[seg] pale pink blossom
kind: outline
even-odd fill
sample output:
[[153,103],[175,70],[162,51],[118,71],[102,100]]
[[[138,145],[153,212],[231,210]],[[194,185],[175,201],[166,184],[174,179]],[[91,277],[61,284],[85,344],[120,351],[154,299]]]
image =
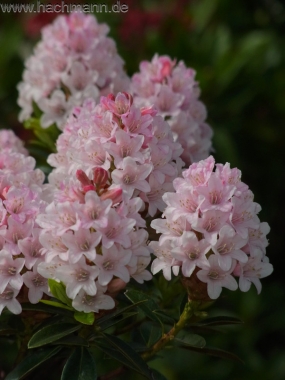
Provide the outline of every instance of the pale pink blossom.
[[1,294],[0,292],[0,314],[1,314],[5,306],[11,313],[16,314],[20,314],[22,310],[21,304],[17,301],[16,297],[20,291],[19,290],[12,288],[9,284]]
[[42,297],[44,293],[48,295],[51,295],[48,290],[48,283],[47,279],[40,275],[37,271],[36,267],[34,266],[32,271],[27,272],[22,275],[24,283],[27,287],[29,290],[28,295],[29,301],[33,304],[38,303]]
[[150,191],[150,187],[146,179],[154,167],[150,164],[138,165],[134,159],[130,157],[124,157],[122,165],[122,169],[115,169],[112,173],[112,178],[115,184],[119,184],[126,192],[129,199],[133,194],[134,190],[137,189],[143,192],[147,192]]
[[81,258],[78,262],[70,265],[62,265],[57,268],[56,273],[56,278],[61,281],[66,285],[66,293],[69,298],[74,299],[82,288],[87,294],[91,295],[95,295],[97,291],[95,280],[98,276],[100,270],[95,266],[87,265],[84,258]]
[[206,241],[204,239],[199,241],[195,233],[188,231],[190,232],[185,232],[181,239],[181,244],[177,247],[172,249],[172,256],[178,261],[182,262],[182,266],[181,268],[182,272],[185,277],[190,277],[196,267],[196,266],[200,267],[206,266],[208,262],[206,257],[206,253],[210,250],[210,244]]
[[119,248],[115,245],[111,246],[113,247],[106,249],[103,245],[102,255],[96,255],[95,262],[98,267],[100,271],[99,275],[98,280],[101,285],[107,285],[111,280],[115,276],[121,278],[124,282],[128,283],[130,279],[129,271],[126,266],[130,261],[132,253],[130,250]]
[[237,289],[238,285],[231,273],[235,264],[233,261],[232,267],[227,271],[223,271],[219,265],[218,261],[218,257],[212,254],[208,259],[208,265],[201,270],[197,272],[197,277],[203,282],[207,283],[207,288],[208,294],[211,299],[217,299],[220,295],[223,287],[233,291]]
[[21,258],[14,259],[8,251],[2,250],[0,253],[0,295],[4,290],[9,283],[13,288],[18,290],[22,287],[23,281],[22,277],[20,273],[25,263],[25,259]]
[[113,298],[108,295],[104,294],[108,287],[102,286],[98,283],[96,283],[97,291],[96,295],[88,295],[82,288],[80,291],[72,302],[72,305],[76,310],[86,312],[84,313],[95,312],[99,312],[99,310],[109,310],[115,308],[115,303]]

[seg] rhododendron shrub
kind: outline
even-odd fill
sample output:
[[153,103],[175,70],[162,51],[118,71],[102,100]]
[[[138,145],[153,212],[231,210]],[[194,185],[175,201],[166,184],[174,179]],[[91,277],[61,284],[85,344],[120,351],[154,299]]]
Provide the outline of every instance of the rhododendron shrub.
[[[39,143],[49,149],[47,162],[52,167],[46,180],[42,171],[34,168],[36,163],[13,132],[4,130],[0,134],[0,330],[19,347],[16,360],[7,380],[25,378],[40,365],[49,373],[50,364],[62,380],[85,379],[111,379],[130,369],[151,380],[167,379],[146,363],[174,342],[175,350],[182,348],[235,359],[235,355],[219,349],[205,347],[205,338],[191,333],[203,331],[206,324],[237,324],[239,319],[231,317],[209,317],[206,311],[221,295],[222,289],[248,291],[253,283],[260,294],[261,279],[271,274],[273,269],[266,255],[268,224],[259,220],[260,205],[254,201],[253,193],[241,179],[241,171],[229,165],[216,164],[210,153],[212,130],[206,123],[206,108],[199,99],[200,92],[194,70],[166,56],[155,55],[151,62],[142,61],[139,72],[130,80],[125,73],[113,41],[106,36],[108,27],[98,24],[93,16],[80,12],[61,16],[43,30],[42,40],[26,63],[23,82],[19,86],[19,104],[22,108],[20,118],[27,128],[33,128]],[[96,365],[98,356],[100,360],[99,370]]]

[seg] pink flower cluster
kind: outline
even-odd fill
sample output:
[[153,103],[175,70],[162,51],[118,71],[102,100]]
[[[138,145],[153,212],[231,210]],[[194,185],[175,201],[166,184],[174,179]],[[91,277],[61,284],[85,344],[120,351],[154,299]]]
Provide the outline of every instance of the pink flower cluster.
[[3,129],[1,130],[0,131],[0,152],[7,151],[7,150],[17,152],[22,154],[26,156],[28,155],[28,153],[24,146],[23,142],[16,136],[12,130],[9,130]]
[[182,159],[187,165],[205,158],[209,155],[211,148],[212,129],[205,122],[207,114],[204,104],[199,100],[200,92],[198,84],[195,80],[195,70],[186,67],[182,60],[177,64],[167,56],[158,56],[156,53],[151,62],[143,61],[140,65],[140,72],[135,74],[132,78],[131,86],[134,97],[135,104],[142,106],[155,105],[159,112],[169,123],[175,138],[183,147]]
[[145,223],[138,212],[144,202],[139,198],[122,201],[122,190],[119,186],[111,187],[109,173],[101,167],[95,167],[89,177],[81,170],[77,170],[75,181],[63,181],[60,188],[56,193],[56,200],[48,205],[45,212],[37,216],[37,222],[43,229],[40,236],[40,241],[44,248],[45,256],[45,262],[40,263],[38,270],[43,277],[56,279],[65,283],[67,296],[72,300],[72,304],[75,309],[86,312],[97,312],[102,309],[112,309],[115,305],[113,298],[105,294],[109,287],[115,290],[119,279],[119,288],[129,282],[131,277],[140,283],[151,278],[151,274],[145,269],[150,262],[150,253],[146,243],[149,234],[143,229]]
[[44,186],[42,184],[44,180],[44,174],[38,169],[34,170],[35,162],[33,158],[17,152],[17,146],[22,153],[23,148],[19,141],[13,133],[8,131],[2,131],[0,134],[0,140],[4,141],[7,148],[0,152],[0,314],[5,306],[13,313],[17,314],[21,312],[21,306],[16,298],[24,283],[29,290],[28,296],[31,303],[37,303],[42,296],[44,292],[48,294],[47,281],[38,274],[37,269],[38,263],[43,260],[39,238],[40,229],[35,220],[38,213],[43,211],[46,207]]
[[93,168],[99,167],[109,172],[112,185],[122,188],[124,201],[128,201],[133,198],[140,197],[147,206],[148,215],[154,216],[157,210],[164,211],[165,205],[161,197],[165,192],[173,189],[172,182],[177,176],[183,164],[179,156],[182,151],[180,144],[174,142],[170,127],[161,116],[157,116],[152,107],[141,109],[133,105],[131,95],[124,93],[118,93],[116,97],[112,95],[102,98],[97,106],[93,100],[87,100],[82,107],[74,110],[74,115],[70,118],[57,142],[57,153],[49,156],[48,161],[50,165],[57,168],[50,174],[49,182],[57,187],[61,186],[66,178],[69,190],[73,183],[70,179],[70,174],[74,179],[77,170],[83,170],[91,180]]
[[151,227],[161,234],[158,242],[151,242],[150,246],[156,257],[152,264],[152,271],[154,275],[161,270],[168,281],[171,277],[171,270],[176,276],[181,268],[183,276],[188,277],[195,274],[201,282],[207,283],[207,290],[210,298],[215,299],[219,297],[223,287],[233,290],[237,290],[238,286],[235,276],[239,279],[239,286],[242,291],[248,291],[252,282],[260,293],[261,289],[260,279],[271,274],[273,269],[265,253],[268,243],[266,236],[270,230],[268,224],[260,221],[257,215],[261,209],[260,205],[253,201],[253,194],[241,180],[241,172],[236,168],[231,169],[228,163],[224,165],[216,164],[216,170],[214,171],[215,162],[212,156],[204,160],[193,164],[183,172],[183,178],[177,178],[174,182],[175,193],[168,192],[162,196],[167,205],[164,214],[164,218],[152,221]]
[[48,161],[55,168],[49,176],[49,185],[53,192],[53,200],[42,214],[37,217],[37,222],[43,230],[39,238],[45,252],[45,262],[40,263],[38,270],[44,278],[53,278],[65,284],[68,297],[72,298],[72,304],[75,309],[87,312],[114,308],[114,300],[106,293],[110,287],[114,290],[114,281],[121,280],[125,285],[132,278],[140,283],[151,279],[151,275],[146,269],[151,259],[147,244],[148,234],[145,229],[146,223],[140,213],[154,215],[158,209],[162,211],[165,206],[161,198],[163,193],[172,188],[172,182],[181,167],[179,157],[181,146],[174,142],[169,125],[160,116],[156,116],[152,107],[139,109],[133,105],[131,94],[119,93],[115,96],[102,97],[98,105],[92,100],[86,100],[83,106],[75,109],[57,142],[57,153],[49,156]]
[[123,70],[123,61],[117,53],[114,41],[106,36],[109,30],[106,24],[98,24],[94,16],[78,12],[58,17],[52,24],[44,28],[42,32],[42,39],[35,48],[34,53],[26,62],[26,68],[23,75],[23,81],[18,85],[19,93],[18,103],[22,109],[20,115],[20,121],[27,120],[33,113],[33,102],[37,105],[42,112],[41,121],[42,128],[46,128],[55,122],[61,130],[69,113],[75,105],[81,105],[86,98],[91,97],[98,100],[100,95],[127,89],[129,85],[129,80]]

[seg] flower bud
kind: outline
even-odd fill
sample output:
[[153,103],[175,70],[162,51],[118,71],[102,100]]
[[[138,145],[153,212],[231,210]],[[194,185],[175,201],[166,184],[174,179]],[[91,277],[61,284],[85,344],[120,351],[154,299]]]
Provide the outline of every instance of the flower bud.
[[101,200],[111,199],[113,204],[114,204],[118,203],[122,201],[122,189],[120,188],[113,188],[115,189],[108,190],[100,196]]
[[104,169],[100,167],[97,167],[93,169],[93,181],[96,186],[100,187],[104,187],[106,184],[108,180],[108,172]]
[[91,185],[84,186],[83,189],[84,193],[87,193],[89,191],[96,191],[96,189],[94,185],[90,184]]
[[80,181],[83,186],[88,186],[92,184],[91,182],[85,173],[80,169],[76,171],[76,176],[79,181]]

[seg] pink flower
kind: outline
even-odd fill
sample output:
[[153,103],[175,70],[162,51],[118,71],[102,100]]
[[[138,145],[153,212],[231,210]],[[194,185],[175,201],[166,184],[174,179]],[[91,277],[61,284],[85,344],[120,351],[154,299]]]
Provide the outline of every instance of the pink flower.
[[207,283],[207,288],[208,294],[211,299],[217,299],[220,295],[223,287],[227,288],[234,291],[238,288],[237,282],[231,274],[232,271],[235,264],[234,262],[232,266],[229,271],[223,271],[220,267],[218,261],[218,257],[214,255],[211,255],[208,260],[208,266],[206,266],[201,270],[197,272],[197,277],[203,282]]
[[32,271],[27,272],[22,275],[24,283],[29,289],[28,295],[29,301],[33,304],[38,303],[42,297],[44,292],[46,295],[51,295],[48,290],[48,283],[47,279],[40,275],[37,271],[36,267],[34,266]]
[[147,192],[150,191],[150,187],[147,181],[145,180],[148,176],[152,170],[152,164],[138,165],[137,164],[134,159],[130,157],[126,157],[123,159],[122,170],[116,169],[112,172],[112,178],[115,184],[119,184],[126,192],[129,198],[133,195],[134,190],[137,189],[143,192]]
[[194,270],[196,266],[201,267],[208,265],[208,261],[205,254],[209,251],[210,247],[209,243],[207,243],[204,239],[199,241],[196,236],[194,232],[185,232],[181,239],[181,244],[176,248],[172,249],[172,256],[178,261],[182,262],[182,272],[185,277],[190,277]]
[[101,239],[101,234],[97,232],[91,232],[87,229],[81,229],[75,232],[70,231],[66,233],[62,236],[62,240],[65,245],[69,248],[69,261],[73,264],[79,261],[84,254],[89,260],[94,260],[96,256],[96,252],[95,248],[99,243]]
[[126,218],[122,219],[112,208],[109,213],[108,224],[105,228],[98,228],[98,230],[102,235],[102,243],[103,247],[107,248],[111,248],[115,242],[123,245],[123,247],[128,248],[130,245],[130,239],[128,235],[131,230],[132,230],[136,223],[134,219]]
[[95,280],[98,276],[99,272],[98,267],[94,266],[87,265],[84,258],[81,258],[78,262],[70,265],[60,265],[56,271],[56,278],[66,284],[66,293],[69,298],[74,299],[82,288],[87,294],[91,295],[95,295],[97,291]]
[[20,289],[23,283],[22,277],[20,273],[25,263],[25,259],[21,258],[14,259],[7,251],[3,250],[0,253],[0,295],[4,290],[9,283],[14,289]]
[[232,265],[233,259],[236,259],[238,262],[245,263],[248,261],[248,257],[245,252],[240,249],[245,246],[248,240],[240,237],[234,230],[234,229],[227,225],[224,225],[219,232],[219,238],[215,245],[211,246],[213,251],[218,257],[218,262],[221,268],[226,271],[230,269]]
[[261,251],[253,257],[250,257],[246,263],[241,263],[234,269],[234,274],[239,277],[239,286],[242,292],[247,292],[250,288],[252,283],[254,284],[257,290],[258,294],[261,292],[262,287],[260,279],[269,276],[273,271],[273,266],[269,262],[268,258],[263,256]]
[[99,275],[98,280],[101,285],[107,285],[115,275],[120,278],[125,282],[128,283],[130,279],[130,275],[128,270],[126,266],[129,262],[131,258],[131,254],[132,254],[130,250],[123,249],[119,249],[116,245],[111,246],[113,247],[106,249],[103,245],[102,256],[98,255],[95,260],[96,265],[99,267],[100,271]]
[[115,308],[115,303],[112,297],[104,294],[108,288],[100,285],[101,284],[96,283],[97,291],[96,295],[88,295],[82,288],[75,298],[72,303],[72,305],[76,310],[86,312],[84,313],[95,312],[99,312],[99,310],[109,310]]
[[178,276],[180,265],[181,267],[181,262],[175,259],[172,254],[173,248],[172,244],[170,240],[167,240],[159,243],[154,241],[150,242],[149,246],[153,252],[156,257],[151,266],[151,270],[154,275],[162,269],[164,277],[168,280],[171,280],[171,274],[173,270],[174,275]]
[[22,310],[21,304],[17,301],[16,297],[19,293],[19,289],[17,290],[8,285],[5,289],[0,295],[0,315],[5,307],[7,307],[10,312],[14,314],[20,314]]

